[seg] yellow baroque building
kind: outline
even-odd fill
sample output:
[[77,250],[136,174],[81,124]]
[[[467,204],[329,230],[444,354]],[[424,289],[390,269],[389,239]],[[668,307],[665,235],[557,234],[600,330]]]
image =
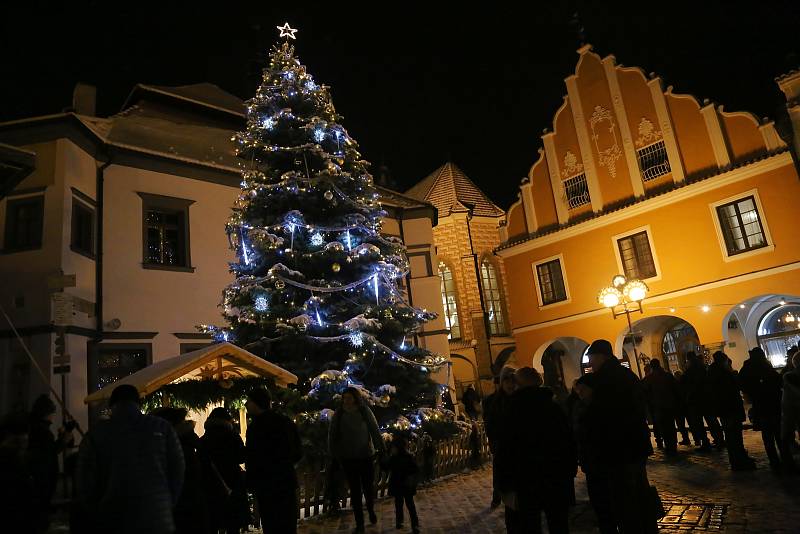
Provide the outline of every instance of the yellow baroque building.
[[[578,50],[579,60],[574,74],[566,78],[567,95],[554,117],[552,131],[544,130],[539,157],[520,186],[519,200],[509,208],[497,254],[501,257],[508,283],[508,308],[515,310],[510,319],[518,363],[544,369],[551,384],[555,379],[567,386],[584,371],[586,346],[594,339],[606,338],[636,373],[652,357],[674,370],[682,368],[684,353],[693,350],[706,355],[723,348],[739,369],[750,348],[761,345],[777,367],[783,365],[786,349],[800,340],[800,245],[796,228],[800,183],[795,155],[770,122],[747,113],[725,111],[722,106],[665,88],[658,76],[617,64],[613,56],[600,57],[587,45]],[[598,302],[598,293],[618,274],[644,281],[650,289],[640,309],[631,314],[632,335],[624,314],[616,318]],[[795,72],[778,79],[797,132],[800,122],[800,73]]]

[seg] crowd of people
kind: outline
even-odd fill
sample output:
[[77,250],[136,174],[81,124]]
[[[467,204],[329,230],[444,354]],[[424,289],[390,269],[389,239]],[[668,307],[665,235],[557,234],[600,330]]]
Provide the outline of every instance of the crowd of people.
[[[727,448],[731,470],[749,470],[757,467],[743,446],[743,425],[748,419],[761,435],[771,467],[783,473],[797,473],[792,454],[800,424],[800,351],[794,346],[782,374],[775,370],[760,348],[752,349],[738,374],[725,353],[716,351],[709,366],[698,356],[689,352],[684,373],[670,373],[656,360],[649,361],[641,380],[616,358],[608,341],[596,340],[587,351],[591,371],[577,379],[567,397],[558,401],[534,368],[502,368],[495,391],[481,402],[473,388],[461,396],[473,425],[482,412],[493,463],[492,509],[504,504],[507,532],[542,532],[543,518],[551,534],[569,532],[568,511],[575,502],[574,482],[579,469],[583,472],[600,533],[657,533],[657,521],[664,513],[657,491],[648,480],[646,461],[653,452],[649,420],[656,445],[668,458],[678,453],[678,445],[696,447],[696,452]],[[244,442],[230,412],[221,406],[210,411],[200,438],[184,408],[162,407],[143,415],[137,388],[123,384],[114,389],[109,401],[110,417],[97,422],[81,441],[79,452],[64,461],[64,472],[75,482],[69,525],[75,533],[161,533],[238,534],[254,522],[250,509],[255,508],[264,533],[295,533],[297,528],[297,476],[294,468],[302,456],[301,440],[293,420],[273,410],[270,391],[258,388],[248,393],[246,407],[250,421]],[[421,529],[414,499],[419,478],[431,476],[427,460],[421,470],[401,435],[385,443],[374,415],[357,389],[346,389],[328,427],[329,472],[341,471],[348,487],[356,534],[365,533],[365,515],[375,525],[376,467],[388,473],[389,494],[394,498],[396,528],[403,529],[406,510],[414,533]],[[72,423],[52,432],[56,406],[47,395],[36,399],[29,416],[9,415],[0,428],[0,515],[11,532],[47,532],[49,513],[59,475],[58,455],[74,443]],[[331,500],[340,502],[344,496],[335,492]],[[422,444],[423,453],[432,447],[429,440]]]
[[[537,371],[531,368],[504,368],[498,376],[496,392],[483,399],[483,416],[493,462],[492,508],[504,503],[507,532],[542,532],[542,514],[551,534],[568,533],[568,507],[575,502],[574,481],[579,466],[585,475],[589,497],[600,533],[657,532],[657,520],[665,514],[657,490],[648,482],[646,460],[653,452],[649,421],[657,448],[662,449],[668,459],[678,453],[678,444],[691,447],[693,440],[697,453],[727,448],[731,470],[751,470],[757,467],[743,445],[743,426],[749,417],[754,430],[760,431],[771,468],[782,473],[797,473],[791,450],[798,448],[794,436],[800,428],[800,351],[793,346],[782,374],[774,369],[761,348],[753,348],[738,374],[725,352],[716,352],[709,367],[695,353],[687,353],[685,372],[674,374],[662,368],[659,360],[649,360],[642,380],[619,362],[607,340],[596,340],[587,351],[591,371],[577,380],[564,402],[557,402]],[[745,414],[745,399],[752,408]]]

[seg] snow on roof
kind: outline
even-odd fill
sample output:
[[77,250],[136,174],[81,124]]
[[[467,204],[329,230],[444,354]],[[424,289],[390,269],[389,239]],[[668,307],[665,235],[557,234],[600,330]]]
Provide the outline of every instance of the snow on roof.
[[259,376],[273,378],[276,384],[283,387],[297,382],[297,376],[288,371],[249,352],[235,345],[226,342],[218,344],[213,344],[195,351],[158,361],[99,390],[85,397],[84,403],[88,404],[108,399],[115,388],[123,384],[135,385],[141,396],[149,395],[164,385],[180,380],[205,378],[223,373],[225,377],[236,377]]

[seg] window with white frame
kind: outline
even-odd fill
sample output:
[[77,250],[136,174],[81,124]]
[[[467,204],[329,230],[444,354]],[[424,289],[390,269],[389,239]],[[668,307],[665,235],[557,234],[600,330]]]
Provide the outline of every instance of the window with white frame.
[[484,300],[485,310],[488,315],[490,330],[490,335],[501,335],[507,333],[506,325],[502,305],[502,299],[499,279],[495,267],[488,259],[484,259],[481,265],[481,277]]
[[755,197],[752,195],[715,207],[728,255],[734,255],[739,254],[767,246],[768,244],[756,202]]
[[647,231],[645,230],[623,237],[617,239],[617,246],[619,251],[619,255],[625,276],[630,279],[645,279],[657,276],[657,271]]
[[451,270],[444,262],[439,262],[439,274],[441,285],[441,291],[445,322],[445,326],[449,330],[448,339],[461,339],[461,333],[457,307],[457,295],[455,281]]
[[557,258],[535,265],[541,304],[544,306],[568,300],[568,297],[560,258]]
[[643,181],[647,182],[670,172],[671,170],[665,145],[663,139],[641,148],[637,150],[637,157],[642,176]]

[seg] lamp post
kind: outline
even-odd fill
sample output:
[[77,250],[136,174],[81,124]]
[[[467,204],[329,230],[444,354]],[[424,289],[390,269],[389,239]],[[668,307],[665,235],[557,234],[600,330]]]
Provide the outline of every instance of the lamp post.
[[636,279],[627,279],[624,275],[618,274],[612,278],[611,285],[602,289],[598,296],[598,302],[612,311],[614,319],[624,314],[627,318],[628,328],[628,334],[632,341],[634,356],[638,373],[640,377],[642,376],[638,353],[633,335],[632,325],[630,317],[631,312],[638,312],[643,313],[642,302],[646,296],[649,288],[643,281]]

